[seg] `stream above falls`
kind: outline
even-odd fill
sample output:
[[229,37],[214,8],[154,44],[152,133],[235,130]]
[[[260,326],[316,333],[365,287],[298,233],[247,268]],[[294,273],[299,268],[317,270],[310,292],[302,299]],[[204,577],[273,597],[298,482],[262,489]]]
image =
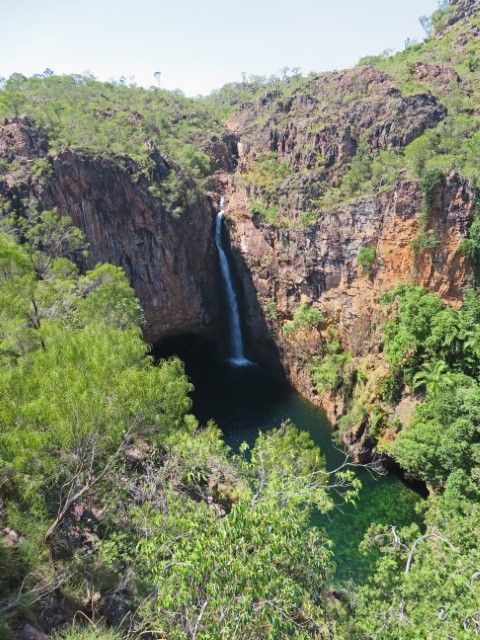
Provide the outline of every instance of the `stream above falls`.
[[[283,420],[290,419],[300,430],[306,430],[325,456],[328,470],[336,469],[346,456],[336,439],[335,434],[323,411],[313,406],[292,389],[279,381],[268,369],[262,366],[239,367],[221,359],[212,343],[202,343],[189,337],[167,342],[158,350],[157,355],[164,357],[176,354],[185,362],[187,373],[195,388],[192,394],[193,412],[203,425],[212,418],[221,429],[227,444],[236,450],[243,441],[253,444],[260,430],[265,430],[279,426]],[[356,468],[363,485],[357,506],[344,505],[325,516],[314,516],[314,523],[326,529],[335,546],[335,557],[337,565],[337,580],[355,579],[358,583],[365,579],[372,564],[372,558],[366,558],[359,553],[358,547],[369,525],[373,523],[402,526],[418,520],[414,507],[421,498],[392,473],[381,476],[374,476],[364,469]]]

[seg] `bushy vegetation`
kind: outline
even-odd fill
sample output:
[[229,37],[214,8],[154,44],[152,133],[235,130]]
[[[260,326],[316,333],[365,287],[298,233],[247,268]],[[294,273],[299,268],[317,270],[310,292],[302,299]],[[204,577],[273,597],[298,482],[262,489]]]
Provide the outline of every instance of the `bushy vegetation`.
[[323,313],[317,308],[312,306],[307,302],[303,302],[293,316],[293,320],[286,322],[283,326],[283,331],[286,336],[292,333],[303,327],[319,330],[326,322],[326,319]]
[[[252,449],[243,444],[238,454],[232,454],[213,423],[200,427],[190,412],[190,384],[178,359],[154,363],[140,334],[141,310],[121,268],[102,264],[82,275],[66,256],[85,251],[83,236],[67,220],[47,211],[28,221],[6,220],[0,236],[0,475],[2,540],[0,544],[0,612],[5,614],[5,635],[20,611],[53,610],[61,603],[89,619],[118,603],[117,631],[80,623],[58,632],[55,638],[114,638],[154,632],[170,639],[222,637],[328,638],[333,625],[326,617],[326,594],[334,566],[330,541],[311,521],[312,512],[326,513],[334,507],[330,484],[349,502],[356,497],[360,484],[350,471],[340,470],[334,477],[326,473],[322,454],[305,433],[288,424],[260,436]],[[28,243],[17,242],[28,235]]]
[[221,140],[225,134],[224,124],[201,102],[195,102],[177,93],[151,88],[147,90],[125,82],[100,82],[90,75],[72,75],[56,76],[47,70],[44,74],[28,78],[18,73],[12,75],[3,84],[0,91],[0,117],[27,117],[44,133],[50,154],[54,155],[62,148],[67,147],[76,151],[114,160],[121,165],[133,169],[130,160],[134,163],[134,178],[142,176],[151,181],[155,167],[155,149],[194,180],[207,175],[216,168],[209,151],[212,140]]
[[419,287],[400,287],[383,298],[393,317],[384,327],[385,356],[393,365],[390,375],[383,384],[383,396],[393,404],[400,399],[399,386],[402,381],[424,393],[408,426],[404,427],[393,442],[384,445],[384,449],[412,476],[423,479],[435,492],[424,505],[424,526],[419,528],[417,524],[398,530],[393,526],[373,526],[362,545],[365,553],[380,552],[375,571],[357,592],[350,632],[352,637],[407,638],[431,637],[440,638],[470,638],[478,634],[480,590],[476,568],[480,559],[477,542],[480,531],[478,482],[480,471],[478,454],[480,421],[478,409],[480,405],[478,329],[480,317],[480,298],[477,291],[466,290],[463,306],[457,311],[444,305],[439,297]]
[[338,391],[342,385],[347,385],[347,364],[351,357],[349,353],[342,348],[341,344],[336,335],[333,327],[330,327],[323,345],[322,353],[314,357],[313,361],[309,365],[309,373],[318,393],[334,393]]
[[362,275],[371,275],[373,271],[374,265],[376,258],[376,248],[372,247],[362,246],[359,251],[357,255],[357,261],[362,271]]

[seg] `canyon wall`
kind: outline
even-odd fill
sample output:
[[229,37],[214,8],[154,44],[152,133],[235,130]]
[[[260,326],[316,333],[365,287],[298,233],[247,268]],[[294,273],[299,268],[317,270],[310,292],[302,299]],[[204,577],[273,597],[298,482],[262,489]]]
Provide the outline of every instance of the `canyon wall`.
[[[16,205],[29,196],[38,201],[40,209],[56,208],[59,214],[69,216],[84,233],[89,244],[88,258],[80,259],[82,268],[90,268],[101,262],[109,262],[124,268],[144,310],[146,319],[145,338],[152,343],[170,336],[190,333],[210,337],[217,335],[221,304],[218,259],[214,243],[214,211],[210,199],[198,193],[181,215],[173,215],[155,198],[150,195],[143,184],[134,184],[127,170],[114,162],[76,153],[64,148],[51,160],[47,155],[46,144],[31,122],[18,119],[4,122],[0,129],[0,157],[19,164],[18,173],[10,172],[3,188],[4,196]],[[46,159],[49,175],[42,180],[25,179],[26,170],[39,158]],[[159,173],[169,170],[159,153],[154,155]]]
[[[274,336],[282,362],[294,386],[307,398],[326,407],[331,419],[335,420],[344,408],[338,398],[318,397],[308,373],[308,365],[321,348],[321,333],[313,330],[298,334],[292,339],[281,330],[285,320],[290,320],[302,302],[308,302],[320,309],[332,324],[337,326],[344,347],[358,358],[381,351],[380,324],[386,320],[384,310],[379,303],[380,295],[400,284],[416,283],[439,293],[447,304],[458,306],[470,274],[470,266],[458,249],[473,218],[472,193],[456,174],[451,174],[439,188],[429,223],[440,241],[435,249],[416,255],[411,247],[417,233],[422,200],[418,184],[402,182],[393,194],[361,199],[330,214],[309,229],[280,229],[254,220],[248,209],[248,202],[244,190],[230,187],[226,204],[233,253],[237,270],[242,273],[246,311],[251,341],[268,342],[270,333]],[[362,246],[376,247],[376,258],[370,275],[364,274],[356,258]]]
[[[333,422],[345,411],[342,394],[318,394],[311,379],[308,366],[321,351],[326,332],[307,327],[291,336],[282,329],[305,301],[323,312],[329,326],[335,326],[343,347],[357,359],[371,359],[367,366],[378,375],[387,371],[382,354],[381,327],[387,316],[379,301],[381,294],[401,284],[419,284],[440,295],[446,304],[458,307],[471,276],[471,265],[459,250],[474,217],[474,195],[468,182],[452,171],[439,180],[427,217],[420,182],[411,178],[404,165],[399,167],[389,189],[375,188],[372,193],[344,196],[341,202],[315,208],[323,195],[341,184],[362,144],[371,159],[384,152],[392,157],[427,130],[436,128],[448,114],[440,99],[463,83],[450,65],[423,65],[421,69],[412,65],[411,73],[427,85],[424,93],[406,97],[386,73],[367,66],[343,72],[328,74],[299,85],[288,98],[274,91],[248,103],[231,118],[228,124],[241,141],[237,174],[222,176],[234,262],[244,284],[245,309],[250,339],[258,348],[274,339],[279,357],[293,385],[312,402],[325,407]],[[279,178],[273,200],[269,183],[262,183],[262,161],[272,157],[290,169]],[[435,239],[434,246],[415,251],[414,246],[426,218],[425,232]],[[367,271],[357,261],[362,248],[375,248],[375,260]],[[261,211],[262,200],[275,206],[275,221],[270,221]]]

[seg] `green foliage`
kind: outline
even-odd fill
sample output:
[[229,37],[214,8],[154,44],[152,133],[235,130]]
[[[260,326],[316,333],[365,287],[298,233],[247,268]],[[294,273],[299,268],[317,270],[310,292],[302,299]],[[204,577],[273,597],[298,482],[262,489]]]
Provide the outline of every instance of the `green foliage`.
[[255,201],[251,203],[250,208],[252,215],[256,215],[260,216],[263,220],[269,224],[275,225],[279,225],[280,221],[278,214],[278,206],[274,204],[269,205],[262,201]]
[[[236,481],[236,499],[228,508],[228,512],[221,517],[204,502],[192,500],[187,494],[173,492],[166,484],[164,500],[169,508],[156,509],[147,503],[130,511],[136,535],[116,533],[105,547],[109,562],[121,574],[135,566],[132,587],[140,604],[138,612],[138,630],[153,628],[172,639],[185,637],[190,621],[197,621],[198,638],[260,637],[303,638],[325,637],[326,627],[323,590],[332,568],[330,547],[320,531],[310,526],[310,513],[314,508],[323,513],[332,507],[321,455],[306,433],[298,432],[292,425],[284,424],[281,429],[260,435],[252,451],[244,444],[238,457],[234,458]],[[345,486],[347,499],[353,499],[359,486],[349,473],[336,478]],[[228,462],[217,453],[216,473],[226,473]],[[187,461],[190,451],[178,449],[181,458]]]
[[424,222],[423,218],[420,218],[419,225],[419,230],[415,239],[412,243],[412,248],[415,254],[420,254],[425,251],[430,251],[437,247],[441,243],[436,233],[433,229],[424,229]]
[[188,167],[195,176],[204,177],[211,173],[211,161],[209,156],[205,153],[196,149],[194,145],[190,144],[183,145],[178,153],[178,159],[184,167]]
[[387,403],[391,406],[394,406],[400,402],[405,383],[402,367],[395,363],[392,367],[388,375],[382,379],[378,386],[377,393],[379,399]]
[[[422,180],[424,194],[434,196],[435,182],[441,179],[441,173],[446,174],[454,169],[475,187],[479,180],[478,165],[478,146],[480,138],[480,120],[477,116],[464,113],[463,108],[459,114],[454,113],[434,129],[428,129],[406,147],[405,152],[406,161],[412,176]],[[427,178],[426,173],[431,173]]]
[[357,592],[353,603],[354,611],[347,624],[346,637],[374,637],[384,640],[402,637],[406,640],[431,637],[446,640],[453,638],[465,639],[476,637],[480,588],[475,568],[480,560],[477,541],[480,530],[479,504],[468,504],[458,493],[455,507],[445,498],[431,500],[426,517],[427,528],[425,532],[414,526],[405,527],[397,530],[389,525],[378,525],[371,528],[363,546],[363,550],[373,561],[380,554],[374,574],[365,585]]
[[361,141],[358,145],[355,155],[352,159],[350,169],[344,176],[342,188],[346,195],[352,195],[361,190],[368,184],[372,176],[372,157],[367,142]]
[[387,49],[377,55],[371,55],[363,57],[358,61],[357,65],[358,67],[365,66],[376,66],[381,62],[388,59],[392,54],[394,50]]
[[303,327],[307,327],[315,329],[318,329],[326,323],[326,319],[322,312],[317,308],[312,306],[305,301],[294,314],[293,319],[283,325],[283,333],[287,336]]
[[421,25],[424,30],[426,36],[429,37],[432,35],[433,27],[432,19],[431,16],[430,16],[422,15],[424,16],[420,16],[419,21]]
[[65,628],[60,632],[55,632],[52,636],[52,640],[120,640],[123,636],[119,633],[111,629],[106,629],[102,627],[90,625],[90,626],[76,624],[70,627]]
[[[354,615],[350,605],[356,603],[358,587],[376,575],[376,562],[381,553],[374,548],[368,555],[362,552],[362,543],[372,524],[387,526],[393,523],[399,527],[412,525],[412,513],[415,524],[420,525],[423,519],[415,513],[415,506],[419,504],[420,498],[404,485],[387,481],[379,482],[377,477],[371,477],[366,471],[361,474],[363,488],[358,505],[348,504],[318,519],[319,524],[324,526],[332,540],[334,553],[338,563],[335,578],[337,588],[347,600],[346,616],[350,621]],[[340,630],[334,637],[349,639],[359,637],[346,632],[343,636]],[[362,608],[355,612],[360,618]]]
[[471,49],[468,53],[468,56],[465,61],[466,68],[472,73],[476,73],[475,72],[480,69],[480,56],[478,56],[475,49]]
[[332,352],[328,352],[323,356],[316,357],[313,362],[309,367],[310,376],[316,388],[319,393],[335,393],[345,381],[346,370],[346,366],[351,357],[349,353],[342,351],[340,348]]
[[277,152],[271,151],[257,155],[253,163],[250,172],[242,176],[241,181],[250,197],[251,202],[250,207],[252,214],[258,215],[268,223],[277,226],[281,224],[281,220],[278,214],[278,207],[280,192],[285,182],[292,173],[292,168],[287,160],[279,158]]
[[443,360],[437,360],[435,363],[428,362],[423,365],[422,369],[415,374],[413,378],[413,390],[424,387],[430,393],[435,391],[439,385],[446,386],[453,384],[453,380],[449,376],[445,375],[450,371],[448,366]]
[[439,317],[444,307],[438,295],[428,293],[423,287],[415,286],[406,287],[401,286],[381,298],[381,302],[386,305],[391,305],[391,310],[395,305],[396,318],[383,325],[383,341],[387,361],[401,366],[410,367],[411,362],[416,363],[416,359],[421,360],[422,351],[432,333],[432,326],[435,319]]
[[438,189],[443,180],[443,173],[439,168],[428,172],[423,176],[421,186],[424,200],[423,201],[423,208],[427,214],[429,213],[435,201]]
[[[123,271],[110,265],[100,265],[82,277],[66,258],[42,257],[35,246],[57,249],[59,244],[49,240],[60,237],[68,249],[79,239],[78,230],[72,230],[69,243],[68,228],[63,219],[46,215],[36,229],[29,246],[18,244],[9,234],[0,234],[0,481],[2,492],[2,518],[5,526],[17,532],[21,540],[13,555],[8,552],[0,554],[3,576],[11,577],[10,583],[1,585],[2,589],[15,588],[17,580],[24,580],[25,592],[38,581],[51,575],[48,547],[44,537],[65,499],[65,487],[75,491],[101,475],[103,470],[115,461],[118,449],[126,435],[130,438],[148,437],[153,445],[177,430],[186,429],[191,420],[188,416],[190,401],[187,394],[191,387],[178,360],[163,362],[154,367],[138,328],[141,310]],[[35,266],[42,263],[42,275]],[[105,478],[104,486],[113,480]]]
[[373,271],[376,258],[376,248],[372,247],[362,246],[359,251],[357,255],[357,262],[361,268],[363,275],[371,275]]
[[385,150],[380,150],[373,160],[372,165],[372,185],[375,192],[384,192],[389,193],[393,191],[399,180],[404,169],[405,163],[405,157],[396,149],[389,149]]
[[[26,592],[18,604],[29,605],[39,585],[62,577],[57,596],[86,603],[90,593],[115,594],[127,574],[129,578],[130,631],[143,635],[152,629],[172,640],[186,638],[195,624],[197,637],[327,638],[332,625],[325,616],[327,584],[334,568],[330,542],[311,522],[312,512],[325,513],[333,508],[330,483],[347,503],[356,500],[360,484],[351,472],[342,470],[332,476],[325,471],[323,456],[306,434],[287,424],[267,434],[260,434],[253,450],[244,444],[234,456],[223,443],[213,423],[198,431],[198,422],[190,414],[189,383],[178,359],[153,363],[138,328],[139,307],[123,271],[110,265],[100,265],[83,275],[65,258],[41,253],[57,247],[57,232],[67,250],[79,238],[64,220],[48,213],[31,229],[30,245],[19,245],[12,235],[0,233],[0,475],[2,528],[14,530],[20,539],[14,550],[0,545],[1,597],[7,601],[20,586]],[[58,551],[69,545],[72,536],[93,535],[83,520],[75,518],[69,508],[75,503],[107,512],[95,534],[92,548],[77,544],[68,554]],[[120,634],[112,630],[75,625],[57,632],[56,639],[115,639]],[[144,452],[141,466],[133,470],[124,463],[124,448],[129,444]],[[306,307],[301,314],[302,322],[323,323],[320,311]],[[44,265],[41,277],[35,265]]]
[[442,32],[448,24],[449,17],[455,12],[455,6],[448,6],[448,0],[444,0],[441,2],[439,2],[439,6],[438,10],[433,13],[432,18],[432,23],[435,34]]
[[417,235],[415,239],[412,243],[414,253],[419,254],[426,250],[430,250],[436,247],[440,242],[434,229],[427,229],[431,210],[434,204],[438,189],[443,180],[443,171],[439,169],[433,169],[424,173],[422,178],[421,185],[423,195],[422,212],[419,219]]
[[368,411],[364,404],[355,401],[349,411],[338,420],[338,427],[341,432],[347,433],[356,431],[364,425],[368,417]]
[[458,311],[444,306],[438,295],[428,293],[421,287],[398,288],[384,299],[395,306],[396,318],[383,326],[387,360],[396,365],[389,376],[404,376],[414,389],[426,389],[426,401],[419,405],[410,424],[387,449],[407,472],[439,488],[447,486],[450,475],[461,469],[468,482],[474,482],[480,471],[477,447],[480,419],[477,409],[479,398],[478,377],[480,360],[478,323],[480,308],[479,296],[473,291],[466,291],[463,307]]
[[278,321],[278,310],[277,305],[275,300],[271,299],[269,299],[266,304],[267,313],[270,320],[274,322]]
[[[53,156],[60,148],[67,147],[76,151],[114,160],[123,166],[128,155],[134,162],[133,178],[143,177],[151,181],[157,181],[153,145],[169,160],[179,166],[181,171],[195,180],[210,174],[214,167],[208,154],[212,137],[221,140],[226,131],[220,119],[201,101],[195,102],[181,95],[152,87],[148,90],[121,82],[98,82],[92,75],[45,75],[28,78],[14,73],[6,82],[0,93],[0,117],[27,116],[48,133],[50,151]],[[132,172],[132,162],[127,165]],[[34,171],[42,169],[37,165]]]
[[314,200],[314,204],[324,210],[336,209],[341,205],[360,195],[369,196],[376,191],[389,191],[397,180],[394,174],[397,161],[393,159],[395,152],[386,151],[374,159],[368,142],[364,140],[360,140],[357,146],[356,151],[347,170],[339,180],[325,186],[321,196]]
[[288,177],[292,170],[287,160],[279,159],[277,152],[271,151],[257,155],[252,168],[252,172],[248,174],[248,182],[251,187],[258,189],[263,194],[268,197],[274,197],[278,188],[280,183]]
[[462,242],[460,246],[460,251],[472,261],[476,270],[478,270],[480,263],[480,217],[477,213],[468,231],[468,235]]
[[452,472],[461,469],[474,480],[480,471],[477,458],[478,450],[477,441],[480,424],[478,405],[480,394],[478,384],[463,374],[456,374],[446,379],[437,377],[434,387],[429,389],[428,401],[419,407],[414,418],[408,428],[400,433],[396,441],[389,447],[392,453],[406,471],[437,487],[444,486]]
[[236,110],[244,104],[257,99],[270,92],[281,93],[287,96],[303,86],[309,80],[302,76],[299,68],[290,69],[286,67],[278,71],[280,75],[265,76],[254,74],[242,74],[242,81],[229,83],[214,91],[203,100],[210,110],[221,118],[226,120]]

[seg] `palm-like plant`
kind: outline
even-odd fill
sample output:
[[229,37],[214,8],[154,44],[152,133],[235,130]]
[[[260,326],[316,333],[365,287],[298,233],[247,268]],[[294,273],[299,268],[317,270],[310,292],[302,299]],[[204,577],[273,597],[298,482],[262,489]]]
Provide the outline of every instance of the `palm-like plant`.
[[453,385],[453,380],[450,374],[448,365],[442,360],[438,360],[435,362],[428,362],[423,365],[422,370],[416,373],[413,379],[413,389],[415,390],[421,387],[426,387],[427,393],[433,393],[441,384],[449,386]]
[[465,336],[464,347],[464,351],[472,353],[475,357],[480,359],[480,330],[477,329],[476,331],[470,331],[466,332]]

